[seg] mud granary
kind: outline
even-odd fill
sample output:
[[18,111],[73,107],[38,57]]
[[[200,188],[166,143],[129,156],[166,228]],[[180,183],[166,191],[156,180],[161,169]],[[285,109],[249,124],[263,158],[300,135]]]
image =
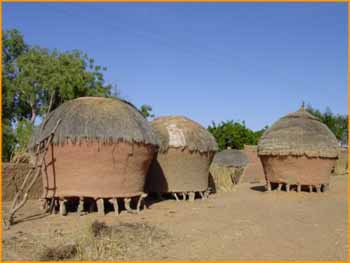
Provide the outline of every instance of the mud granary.
[[66,213],[67,203],[78,201],[77,209],[81,212],[97,209],[103,215],[106,202],[111,203],[117,214],[120,206],[125,207],[128,211],[132,211],[132,206],[139,210],[142,200],[145,196],[144,190],[145,178],[151,162],[158,147],[157,140],[148,122],[136,108],[128,102],[113,98],[83,97],[66,102],[50,113],[47,119],[40,128],[41,132],[36,132],[32,141],[40,141],[40,137],[46,137],[51,131],[59,119],[61,122],[56,131],[51,145],[45,159],[46,164],[42,173],[44,206],[51,202],[58,202],[61,213]]
[[168,193],[172,193],[177,200],[181,199],[193,201],[196,196],[206,198],[208,194],[208,188],[209,168],[214,155],[218,148],[214,137],[203,127],[197,123],[183,116],[167,116],[154,119],[151,123],[153,129],[158,138],[160,145],[159,151],[151,166],[150,171],[147,177],[146,187],[146,191],[160,194]]
[[287,192],[293,187],[300,191],[304,189],[311,192],[315,190],[319,192],[328,190],[331,172],[333,168],[338,155],[338,143],[336,137],[325,124],[321,123],[319,119],[307,112],[302,105],[299,111],[291,113],[280,119],[269,128],[263,135],[258,144],[258,154],[263,164],[267,185],[268,192],[276,186],[278,191],[284,187]]

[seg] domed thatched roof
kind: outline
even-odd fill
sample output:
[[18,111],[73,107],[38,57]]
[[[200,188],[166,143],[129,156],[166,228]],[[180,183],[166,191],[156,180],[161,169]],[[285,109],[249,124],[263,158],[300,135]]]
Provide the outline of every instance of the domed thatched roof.
[[78,141],[81,139],[96,139],[105,142],[111,142],[122,141],[133,142],[157,145],[158,141],[149,123],[133,105],[125,101],[113,98],[89,97],[82,97],[66,102],[53,111],[49,113],[47,121],[39,138],[35,138],[34,141],[49,135],[59,119],[62,119],[55,134],[53,143],[64,143],[68,138],[74,141]]
[[158,137],[160,145],[160,151],[166,151],[169,147],[180,148],[187,148],[191,151],[208,152],[217,151],[218,147],[215,139],[212,134],[199,124],[185,117],[181,116],[166,116],[154,119],[151,123],[154,131]]
[[222,151],[215,154],[213,161],[213,163],[221,166],[234,167],[243,167],[247,165],[248,163],[248,159],[247,157],[242,151],[233,149],[227,149]]
[[335,136],[326,125],[320,122],[319,119],[309,113],[303,108],[303,107],[298,111],[287,115],[276,122],[267,130],[265,132],[261,138],[258,145],[258,155],[293,155],[298,156],[305,155],[309,157],[316,157],[337,158],[337,153],[338,143]]

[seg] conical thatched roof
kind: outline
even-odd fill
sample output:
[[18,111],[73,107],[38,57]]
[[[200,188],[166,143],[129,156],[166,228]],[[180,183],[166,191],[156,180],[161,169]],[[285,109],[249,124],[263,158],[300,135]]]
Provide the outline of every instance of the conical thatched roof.
[[221,166],[234,167],[243,167],[247,165],[248,163],[248,159],[247,157],[242,151],[234,149],[227,149],[222,151],[215,154],[213,161],[213,163]]
[[265,132],[261,138],[258,145],[258,155],[293,155],[298,156],[305,155],[309,157],[316,157],[337,158],[337,153],[338,143],[335,136],[326,125],[320,122],[319,119],[309,113],[302,107],[299,111],[287,115],[276,122],[267,130]]
[[38,133],[32,141],[37,143],[38,139],[48,136],[60,118],[61,122],[55,134],[53,143],[64,143],[68,138],[74,142],[83,139],[91,140],[96,139],[103,142],[109,142],[124,141],[158,145],[157,139],[149,123],[133,105],[125,101],[113,98],[89,97],[83,97],[66,102],[53,111],[49,113],[46,123],[39,138]]
[[169,147],[180,148],[186,148],[191,151],[208,152],[217,151],[218,147],[215,139],[212,134],[199,124],[185,117],[181,116],[165,116],[154,119],[151,123],[152,127],[158,138],[160,145],[160,151],[166,151]]

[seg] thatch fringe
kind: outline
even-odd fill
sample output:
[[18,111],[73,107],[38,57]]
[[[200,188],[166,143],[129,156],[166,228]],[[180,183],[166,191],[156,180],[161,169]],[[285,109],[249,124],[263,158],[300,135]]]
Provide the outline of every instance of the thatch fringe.
[[245,153],[239,150],[233,149],[227,149],[220,152],[216,153],[213,160],[213,164],[215,164],[219,166],[232,167],[243,167],[247,165],[249,161]]
[[208,152],[212,153],[217,151],[218,147],[215,138],[203,127],[199,124],[193,121],[188,118],[181,116],[165,116],[154,119],[151,123],[154,132],[157,135],[160,147],[159,152],[166,152],[169,147],[183,150],[187,149],[191,152],[202,152],[200,153]]
[[264,133],[259,142],[258,147],[258,155],[271,155],[275,156],[280,155],[282,156],[286,155],[314,157],[337,158],[338,154],[337,150],[338,148],[338,143],[335,136],[326,125],[322,123],[315,117],[302,108],[295,113],[291,113],[280,119],[276,122]]
[[158,141],[150,125],[138,110],[130,103],[113,98],[87,97],[83,97],[66,102],[50,113],[40,136],[37,134],[41,127],[36,130],[32,139],[32,145],[49,134],[59,118],[62,121],[55,134],[53,141],[54,144],[65,144],[68,140],[76,144],[98,141],[104,144],[123,142],[158,145]]

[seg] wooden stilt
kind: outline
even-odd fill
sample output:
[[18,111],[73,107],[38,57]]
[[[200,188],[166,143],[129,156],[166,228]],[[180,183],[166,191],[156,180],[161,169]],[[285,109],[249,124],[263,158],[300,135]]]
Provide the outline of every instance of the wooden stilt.
[[195,192],[189,192],[188,195],[190,203],[191,201],[192,203],[195,199]]
[[80,197],[79,199],[79,203],[77,211],[79,214],[82,214],[84,210],[84,197]]
[[321,192],[321,187],[322,186],[318,185],[316,187],[316,192],[319,193]]
[[99,215],[103,215],[105,214],[104,207],[104,199],[102,198],[100,198],[96,200],[97,207],[98,213]]
[[290,185],[288,184],[286,184],[286,192],[290,192]]
[[301,185],[299,183],[297,186],[297,192],[301,192]]
[[311,185],[309,185],[309,192],[312,193],[313,191],[313,186]]
[[182,200],[186,200],[186,193],[184,192],[180,193],[182,194]]
[[67,201],[66,199],[60,199],[59,202],[59,211],[60,215],[65,216],[67,215],[67,209],[66,205]]
[[201,191],[199,191],[200,196],[203,201],[205,198],[205,196],[203,192]]
[[266,183],[266,190],[267,192],[271,192],[271,183],[272,182],[268,181]]
[[127,211],[127,212],[131,213],[132,211],[131,206],[130,208],[131,198],[124,198],[124,204],[125,208]]
[[282,187],[282,185],[284,184],[280,183],[278,185],[277,191],[281,191]]
[[137,212],[140,212],[140,209],[143,207],[141,207],[143,203],[145,197],[146,199],[147,195],[146,193],[145,193],[141,195],[138,201],[137,206],[137,210],[136,208]]
[[172,193],[172,194],[176,200],[177,201],[179,201],[179,199],[176,193]]
[[108,200],[113,206],[115,215],[119,215],[119,207],[118,203],[117,198],[112,198]]

